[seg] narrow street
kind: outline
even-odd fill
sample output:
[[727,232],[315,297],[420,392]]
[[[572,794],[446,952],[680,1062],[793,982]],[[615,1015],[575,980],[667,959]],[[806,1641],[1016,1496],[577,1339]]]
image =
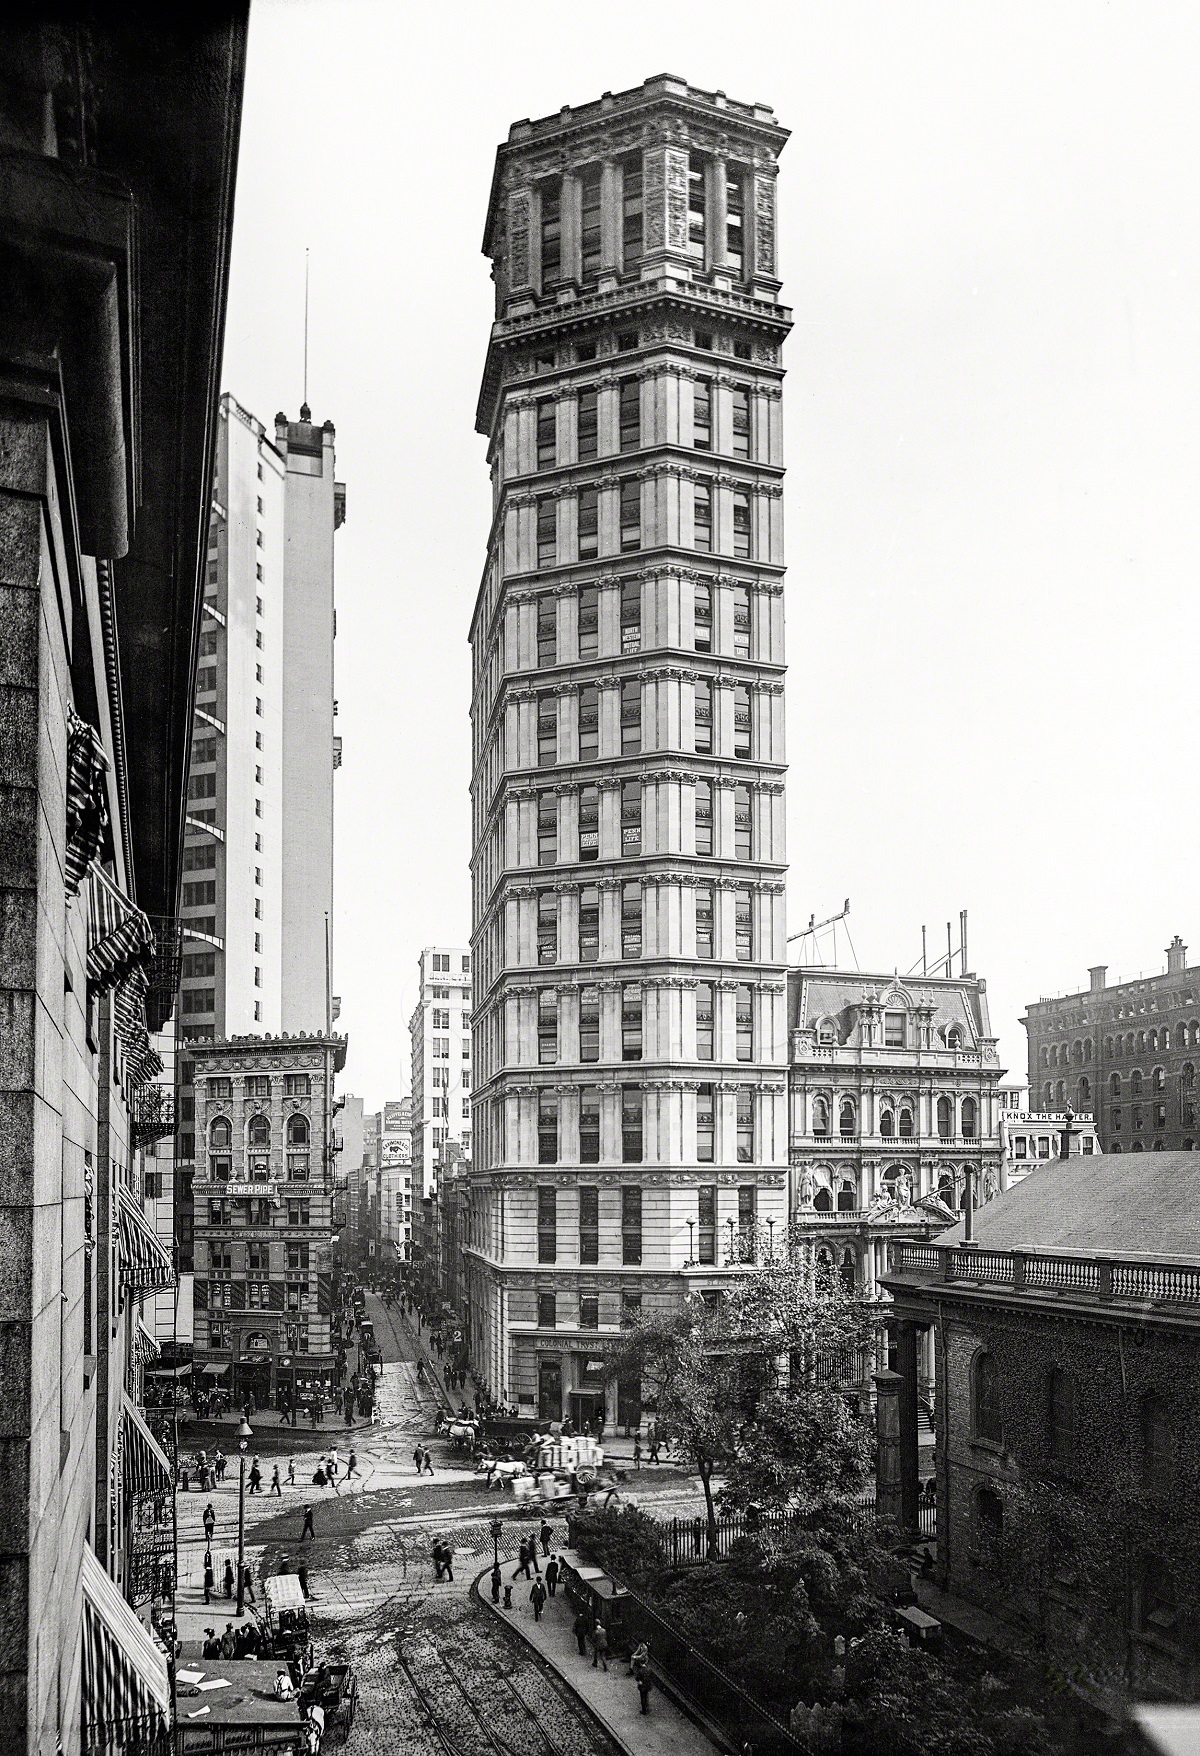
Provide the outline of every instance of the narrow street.
[[[385,1359],[375,1422],[354,1428],[287,1429],[262,1422],[248,1451],[262,1439],[263,1493],[245,1496],[246,1555],[257,1583],[286,1564],[308,1568],[310,1622],[318,1655],[353,1662],[360,1683],[359,1712],[348,1746],[351,1753],[409,1749],[443,1756],[607,1756],[617,1745],[561,1678],[517,1633],[501,1628],[493,1611],[473,1597],[472,1582],[492,1564],[492,1520],[502,1520],[498,1549],[510,1577],[521,1538],[540,1524],[540,1513],[521,1513],[509,1497],[486,1491],[463,1457],[434,1434],[438,1398],[432,1385],[416,1379],[420,1346],[411,1324],[370,1294],[366,1305]],[[209,1496],[194,1492],[178,1497],[179,1551],[178,1624],[186,1658],[197,1656],[206,1627],[222,1632],[235,1607],[219,1591],[226,1556],[236,1563],[238,1483],[235,1454],[224,1483]],[[670,1513],[690,1514],[698,1502],[696,1485],[672,1469],[638,1487],[638,1496]],[[211,1499],[217,1521],[213,1550],[219,1597],[203,1604],[204,1508]],[[454,1583],[435,1581],[430,1545],[441,1534],[454,1550]],[[317,1463],[336,1445],[341,1465],[336,1489],[311,1486]],[[268,1492],[275,1461],[285,1479],[290,1457],[297,1483],[277,1496]],[[430,1450],[435,1473],[417,1478],[412,1457],[418,1443]],[[313,1508],[315,1538],[301,1541],[304,1507]],[[521,1593],[510,1615],[518,1626],[532,1614]],[[184,1428],[180,1444],[187,1455],[199,1448]],[[565,1524],[553,1518],[556,1541],[565,1547]],[[356,1454],[356,1476],[344,1480],[351,1449]],[[697,1731],[694,1748],[710,1748]],[[294,1436],[295,1452],[280,1449]]]

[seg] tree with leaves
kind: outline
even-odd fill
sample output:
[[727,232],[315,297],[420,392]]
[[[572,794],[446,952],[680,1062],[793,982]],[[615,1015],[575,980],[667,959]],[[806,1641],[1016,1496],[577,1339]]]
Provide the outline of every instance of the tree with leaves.
[[634,1320],[609,1360],[609,1379],[640,1381],[644,1397],[655,1399],[659,1432],[700,1479],[706,1505],[709,1552],[716,1551],[717,1500],[713,1477],[725,1477],[728,1503],[807,1512],[857,1499],[871,1467],[870,1434],[837,1387],[851,1376],[855,1362],[874,1335],[878,1315],[867,1300],[801,1262],[773,1263],[736,1279],[717,1301],[692,1296],[667,1314]]

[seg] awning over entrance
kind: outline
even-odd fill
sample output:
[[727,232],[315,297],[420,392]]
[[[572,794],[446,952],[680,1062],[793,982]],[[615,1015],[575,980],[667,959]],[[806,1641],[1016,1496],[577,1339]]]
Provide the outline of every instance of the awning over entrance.
[[173,1486],[172,1470],[169,1460],[147,1425],[137,1407],[126,1393],[123,1408],[125,1431],[124,1459],[125,1465],[125,1486],[127,1495],[158,1495],[171,1493]]
[[146,1366],[161,1355],[160,1346],[139,1315],[135,1325],[133,1337],[133,1356],[136,1363]]
[[134,967],[144,967],[155,949],[155,936],[148,917],[93,863],[88,874],[88,929],[87,974],[93,989],[102,992],[115,987]]
[[83,1643],[82,1666],[83,1746],[88,1751],[117,1750],[167,1735],[171,1697],[166,1660],[85,1541],[81,1577],[83,1592]]
[[204,1366],[203,1371],[203,1375],[214,1377],[218,1377],[223,1375],[227,1372],[229,1368],[227,1364],[211,1363]]
[[175,1276],[169,1256],[137,1203],[123,1184],[119,1186],[120,1273],[122,1285],[126,1290],[139,1295],[172,1288],[175,1284]]

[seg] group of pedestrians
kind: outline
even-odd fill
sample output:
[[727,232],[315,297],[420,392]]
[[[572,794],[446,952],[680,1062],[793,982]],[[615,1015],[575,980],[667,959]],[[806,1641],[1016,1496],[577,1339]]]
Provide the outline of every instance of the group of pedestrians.
[[[211,1547],[205,1550],[204,1560],[203,1585],[204,1601],[207,1606],[211,1602],[217,1591],[215,1568]],[[223,1570],[222,1583],[224,1598],[232,1601],[235,1591],[235,1576],[234,1563],[230,1557],[226,1557]],[[249,1564],[242,1562],[242,1577],[243,1597],[251,1603],[255,1602],[252,1571]]]
[[430,1450],[426,1447],[419,1445],[414,1449],[413,1458],[416,1473],[420,1476],[425,1474],[434,1475],[434,1468]]

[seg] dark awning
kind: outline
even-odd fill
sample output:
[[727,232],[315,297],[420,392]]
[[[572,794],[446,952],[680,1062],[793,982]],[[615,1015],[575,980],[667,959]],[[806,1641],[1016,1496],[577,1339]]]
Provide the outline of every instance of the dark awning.
[[124,1467],[126,1496],[170,1494],[173,1490],[173,1473],[169,1460],[147,1425],[134,1402],[126,1395],[123,1402],[124,1431]]
[[90,1751],[123,1749],[167,1735],[171,1696],[166,1659],[85,1541],[81,1574],[83,1599],[82,1707],[84,1748]]
[[175,1284],[175,1275],[169,1255],[138,1205],[122,1183],[119,1187],[120,1277],[124,1289],[139,1295],[172,1288]]
[[107,991],[122,981],[131,970],[144,966],[153,952],[155,944],[154,934],[147,916],[93,863],[88,875],[88,929],[87,972],[89,982],[95,991]]

